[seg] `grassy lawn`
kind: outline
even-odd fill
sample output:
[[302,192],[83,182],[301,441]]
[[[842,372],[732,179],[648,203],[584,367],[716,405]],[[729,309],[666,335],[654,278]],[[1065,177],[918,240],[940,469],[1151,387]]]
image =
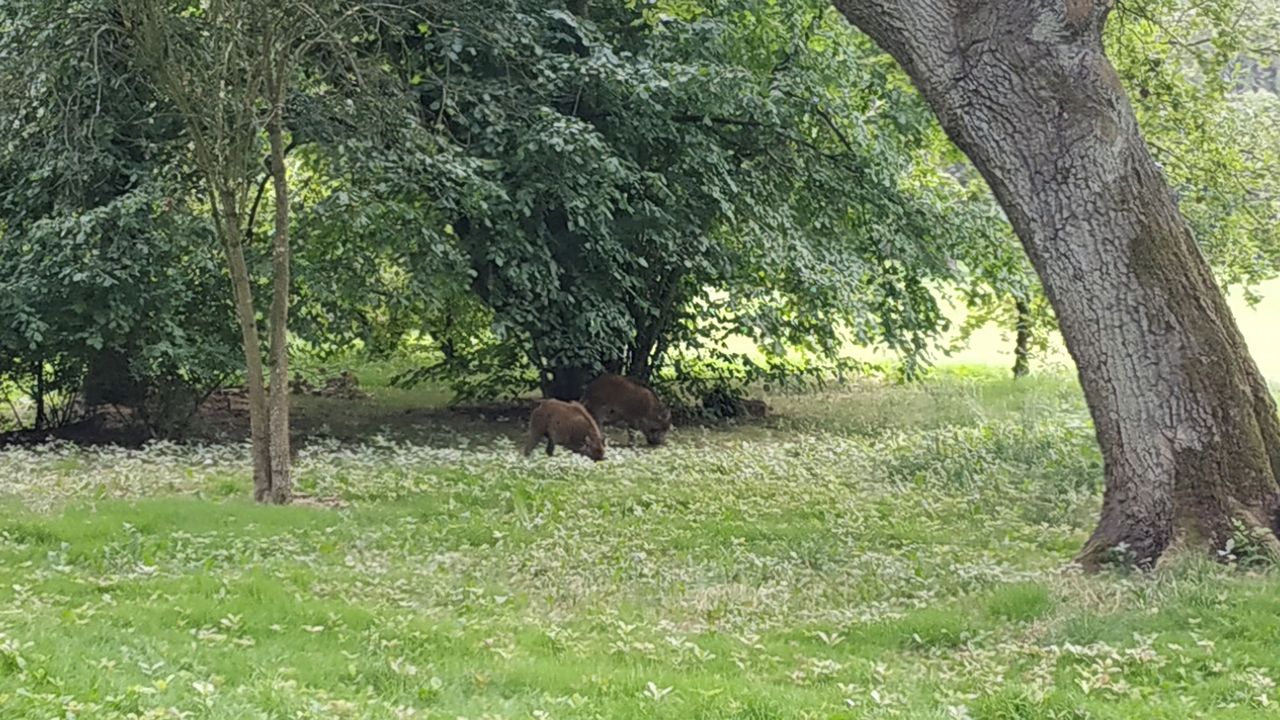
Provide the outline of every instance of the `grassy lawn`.
[[[0,715],[5,718],[1054,718],[1272,717],[1280,697],[1280,582],[1183,554],[1149,578],[1083,577],[1063,568],[1091,529],[1098,502],[1100,465],[1076,386],[1052,377],[1014,383],[980,372],[956,371],[914,388],[871,385],[835,395],[775,399],[779,414],[763,424],[718,430],[678,429],[665,449],[615,448],[599,466],[575,457],[518,456],[513,424],[430,429],[413,442],[371,438],[361,445],[320,442],[301,451],[300,488],[341,506],[256,507],[248,501],[247,451],[241,446],[153,446],[141,451],[61,449],[0,451]],[[377,425],[379,407],[395,415],[413,398],[375,389],[375,399],[333,413]]]

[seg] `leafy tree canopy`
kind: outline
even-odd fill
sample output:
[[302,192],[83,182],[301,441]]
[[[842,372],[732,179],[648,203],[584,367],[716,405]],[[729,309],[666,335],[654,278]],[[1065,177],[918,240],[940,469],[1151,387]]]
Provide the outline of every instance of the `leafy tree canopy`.
[[[774,354],[789,346],[833,354],[845,339],[886,345],[914,358],[943,323],[929,282],[965,278],[969,268],[1007,254],[997,214],[945,173],[924,141],[933,125],[895,66],[821,3],[780,4],[755,1],[561,7],[515,0],[425,7],[413,32],[394,33],[393,60],[415,100],[417,139],[375,149],[363,144],[337,148],[325,173],[345,188],[319,202],[310,221],[329,216],[329,241],[311,246],[317,252],[336,255],[384,217],[403,227],[361,279],[377,279],[368,295],[390,297],[425,277],[447,289],[439,311],[475,306],[490,317],[496,341],[522,347],[530,365],[544,372],[544,391],[560,376],[569,387],[602,366],[645,376],[673,349],[687,350],[740,333]],[[353,224],[337,206],[363,208]],[[346,187],[368,189],[353,197]]]
[[[1015,300],[1023,299],[1042,340],[1053,321],[1008,227],[984,185],[944,136],[897,66],[820,1],[662,0],[627,3],[415,0],[344,18],[346,44],[319,43],[300,56],[285,113],[295,207],[294,331],[319,347],[337,349],[357,338],[384,350],[424,332],[442,349],[434,375],[483,396],[535,387],[566,393],[599,367],[645,376],[716,347],[729,335],[746,336],[768,355],[831,356],[848,340],[892,348],[914,363],[946,322],[938,306],[940,293],[957,287],[973,309],[971,319],[1014,324]],[[181,341],[195,344],[173,355],[179,375],[211,362],[196,344],[229,342],[230,303],[209,314],[198,298],[224,297],[228,279],[210,255],[207,204],[178,113],[154,92],[121,33],[117,3],[14,0],[0,6],[0,218],[7,318],[0,355],[12,371],[66,355],[59,347],[85,348],[68,374],[83,377],[101,347],[134,355]],[[1120,5],[1109,28],[1110,53],[1136,101],[1140,122],[1221,280],[1248,286],[1276,272],[1280,125],[1273,64],[1276,17],[1238,0],[1144,0]],[[246,252],[251,269],[267,262],[268,212],[250,222]],[[249,178],[266,147],[253,145],[243,153]],[[73,294],[102,299],[75,304],[55,300]]]

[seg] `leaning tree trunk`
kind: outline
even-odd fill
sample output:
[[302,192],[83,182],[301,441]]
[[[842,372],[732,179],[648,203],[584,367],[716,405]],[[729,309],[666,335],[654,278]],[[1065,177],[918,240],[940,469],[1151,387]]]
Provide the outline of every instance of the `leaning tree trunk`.
[[271,371],[270,394],[270,455],[271,465],[270,486],[267,499],[272,503],[283,504],[290,502],[292,493],[291,470],[288,366],[289,358],[287,327],[290,286],[290,256],[288,228],[290,203],[284,159],[284,144],[282,134],[283,99],[279,92],[271,92],[277,101],[267,125],[270,148],[270,162],[275,204],[275,220],[273,242],[273,296],[269,317]]
[[[836,7],[902,64],[953,140],[967,154],[995,192],[1042,281],[1076,365],[1104,458],[1106,486],[1099,525],[1077,559],[1089,569],[1114,556],[1150,568],[1179,532],[1220,547],[1238,524],[1275,530],[1280,499],[1280,427],[1274,403],[1220,291],[1141,136],[1121,82],[1103,53],[1101,33],[1110,5],[1106,0],[836,0]],[[1278,547],[1273,537],[1264,542],[1273,553]]]
[[249,406],[251,446],[255,499],[261,502],[268,500],[272,484],[269,410],[265,385],[264,370],[249,273],[243,250],[243,238],[234,193],[227,188],[217,193],[221,207],[216,210],[220,215],[220,227],[232,283],[234,307],[241,332],[242,348],[246,363],[246,388]]

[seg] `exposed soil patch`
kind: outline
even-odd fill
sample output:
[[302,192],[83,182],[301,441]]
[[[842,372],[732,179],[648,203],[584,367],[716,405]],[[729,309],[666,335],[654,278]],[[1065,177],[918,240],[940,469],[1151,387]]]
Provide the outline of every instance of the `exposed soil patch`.
[[127,447],[139,447],[151,439],[150,433],[139,423],[134,422],[126,415],[122,420],[121,413],[109,408],[102,408],[82,420],[56,428],[45,430],[18,430],[0,434],[0,448],[16,446],[30,447],[56,441],[70,442],[79,445],[88,446],[113,445]]

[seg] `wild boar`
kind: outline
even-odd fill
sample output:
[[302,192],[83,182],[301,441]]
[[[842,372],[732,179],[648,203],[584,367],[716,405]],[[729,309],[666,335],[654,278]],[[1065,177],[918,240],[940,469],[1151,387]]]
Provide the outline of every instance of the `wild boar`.
[[584,391],[583,404],[600,425],[625,425],[629,431],[636,430],[643,432],[650,445],[661,445],[671,427],[671,412],[653,391],[636,381],[616,374],[604,374],[592,381]]
[[579,402],[565,402],[553,399],[545,399],[530,414],[528,437],[523,452],[526,456],[545,438],[547,455],[552,455],[556,445],[598,461],[604,459],[605,449],[603,436],[596,422],[588,411]]

